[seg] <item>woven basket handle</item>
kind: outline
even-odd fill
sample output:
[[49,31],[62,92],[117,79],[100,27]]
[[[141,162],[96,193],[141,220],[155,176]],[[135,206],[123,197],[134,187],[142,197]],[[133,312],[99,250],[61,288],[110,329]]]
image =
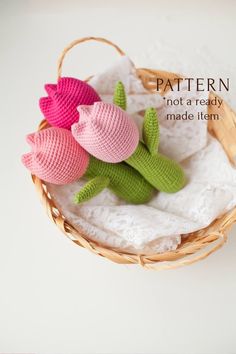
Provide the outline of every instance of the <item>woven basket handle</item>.
[[90,41],[95,41],[99,42],[104,43],[111,46],[116,49],[117,52],[122,56],[126,55],[125,54],[117,45],[110,41],[104,38],[98,37],[82,37],[84,38],[77,39],[73,41],[66,47],[65,47],[60,56],[58,60],[57,70],[58,80],[61,78],[62,71],[62,67],[66,54],[74,47],[82,43]]
[[144,264],[142,264],[142,259],[140,263],[144,268],[153,270],[157,271],[161,270],[176,269],[183,266],[193,264],[208,257],[209,255],[213,253],[219,249],[224,245],[227,240],[227,235],[226,233],[222,231],[221,232],[215,231],[217,232],[213,232],[208,236],[216,236],[216,240],[211,243],[209,243],[208,249],[206,244],[206,251],[205,249],[197,251],[192,253],[191,255],[191,251],[189,255],[185,254],[183,259],[179,259],[175,261],[166,261],[149,264],[148,263]]

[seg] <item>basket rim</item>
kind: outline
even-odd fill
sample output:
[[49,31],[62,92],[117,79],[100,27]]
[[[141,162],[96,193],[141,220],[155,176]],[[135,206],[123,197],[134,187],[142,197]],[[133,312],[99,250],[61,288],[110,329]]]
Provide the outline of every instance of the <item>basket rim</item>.
[[[32,174],[32,179],[43,205],[46,210],[49,217],[66,236],[76,244],[94,253],[110,260],[116,263],[123,264],[138,264],[147,269],[159,270],[164,269],[173,269],[182,266],[194,263],[205,258],[223,246],[227,239],[227,233],[236,221],[236,207],[226,213],[214,221],[208,226],[195,232],[188,234],[180,235],[185,237],[176,250],[161,253],[147,254],[139,254],[124,251],[110,247],[106,247],[92,240],[84,231],[74,227],[63,215],[56,205],[47,188],[46,183]],[[150,92],[154,92],[153,82],[157,74],[161,77],[171,79],[182,77],[177,74],[153,69],[140,68],[136,70],[137,75],[141,80],[145,88]],[[221,138],[210,121],[208,122],[208,131],[218,139],[226,150],[227,142],[222,142]],[[224,105],[230,112],[230,118],[236,130],[236,115],[223,99]],[[38,129],[40,130],[50,126],[44,119],[40,124]],[[230,161],[234,160],[234,154],[232,158],[230,151],[226,151]],[[236,138],[234,138],[233,152],[236,151]],[[211,91],[210,95],[215,95]],[[165,92],[161,92],[163,95]]]

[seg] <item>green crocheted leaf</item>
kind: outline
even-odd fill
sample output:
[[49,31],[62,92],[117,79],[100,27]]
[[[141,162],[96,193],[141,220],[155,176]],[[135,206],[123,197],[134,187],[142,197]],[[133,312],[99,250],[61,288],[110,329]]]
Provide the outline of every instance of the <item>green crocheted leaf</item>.
[[89,200],[97,195],[105,188],[109,185],[109,178],[99,176],[92,179],[84,185],[80,191],[75,195],[74,200],[75,203],[78,204]]
[[117,106],[123,109],[124,110],[126,110],[127,106],[126,95],[125,89],[123,83],[120,81],[118,81],[115,87],[114,95],[113,99],[113,103]]
[[144,142],[148,149],[151,154],[152,155],[156,155],[159,143],[159,126],[157,114],[156,110],[153,108],[148,108],[145,113],[144,119],[143,130],[143,138]]
[[[92,156],[90,157],[89,165],[84,176],[86,178],[89,180],[98,176],[103,177],[109,178],[109,184],[108,188],[118,196],[118,197],[123,199],[129,203],[136,204],[143,204],[149,201],[152,197],[154,188],[145,180],[136,170],[129,166],[125,163],[110,163],[99,160]],[[150,156],[150,155],[145,146],[146,153]]]

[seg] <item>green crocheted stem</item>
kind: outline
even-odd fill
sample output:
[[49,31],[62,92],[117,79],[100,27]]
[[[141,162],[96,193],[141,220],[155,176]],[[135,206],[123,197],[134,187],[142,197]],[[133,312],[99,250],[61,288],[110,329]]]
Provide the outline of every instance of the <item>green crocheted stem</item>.
[[[155,108],[148,108],[145,113],[143,127],[143,137],[144,145],[141,141],[133,154],[125,161],[136,170],[155,188],[163,192],[172,193],[176,192],[183,188],[186,182],[184,172],[180,166],[174,161],[164,156],[157,152],[160,138],[159,124],[157,114]],[[126,95],[123,83],[120,81],[116,84],[113,102],[118,106],[124,110],[126,110]]]
[[186,181],[184,173],[181,167],[174,161],[158,153],[154,156],[152,156],[144,144],[140,142],[136,150],[131,157],[126,160],[126,162],[140,173],[152,186],[161,191],[169,193],[173,193],[178,191],[184,187]]
[[148,149],[151,155],[156,155],[159,143],[159,139],[160,135],[159,130],[159,126],[157,114],[156,110],[153,108],[148,108],[145,113],[143,127],[143,138],[144,142]]
[[113,103],[124,110],[126,110],[127,107],[127,103],[125,89],[123,83],[120,81],[118,81],[115,87],[114,95],[113,99]]
[[[148,202],[151,198],[153,194],[154,190],[150,183],[145,180],[145,178],[140,175],[138,171],[135,170],[131,167],[124,163],[120,163],[114,164],[101,161],[90,155],[90,160],[88,168],[84,176],[92,182],[87,190],[86,188],[82,195],[83,202],[87,196],[90,197],[94,196],[97,191],[102,191],[103,183],[101,179],[98,187],[96,179],[95,183],[91,181],[95,178],[105,178],[110,181],[106,186],[114,192],[118,196],[128,202],[134,204],[142,204]],[[80,202],[80,199],[76,199],[76,202]],[[104,185],[106,184],[104,179]]]
[[109,183],[109,178],[100,176],[99,176],[92,179],[84,185],[80,191],[75,195],[74,202],[77,204],[82,203],[89,200],[99,194],[104,188],[108,187]]

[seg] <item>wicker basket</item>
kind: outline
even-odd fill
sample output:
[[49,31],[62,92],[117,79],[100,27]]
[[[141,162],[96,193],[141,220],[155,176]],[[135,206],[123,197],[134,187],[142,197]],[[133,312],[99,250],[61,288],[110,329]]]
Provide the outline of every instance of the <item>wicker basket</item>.
[[[110,248],[106,248],[90,240],[89,235],[86,235],[82,230],[79,232],[71,225],[57,208],[50,195],[44,182],[35,176],[32,176],[36,189],[45,208],[51,220],[58,226],[60,230],[76,244],[85,248],[96,254],[106,258],[114,262],[122,264],[138,264],[148,269],[160,270],[161,269],[172,269],[181,266],[193,263],[206,257],[221,247],[227,241],[227,234],[236,220],[236,208],[217,219],[209,226],[196,232],[186,235],[181,243],[176,250],[163,253],[148,255],[143,254],[139,255],[131,253],[123,252]],[[219,140],[231,162],[234,163],[236,156],[236,115],[224,101],[220,110],[216,112],[214,106],[209,106],[208,110],[210,114],[215,113],[220,114],[221,119],[217,121],[209,121],[208,126],[209,132]],[[156,70],[142,68],[136,70],[138,76],[141,80],[145,88],[152,92],[156,92],[156,77],[172,80],[180,76],[172,73]],[[110,45],[116,49],[120,55],[125,55],[123,51],[117,46],[111,42],[103,38],[91,37],[87,37],[73,41],[68,47],[66,47],[63,51],[59,59],[58,66],[58,79],[61,75],[63,61],[67,52],[75,46],[83,42],[93,40],[105,43]],[[46,120],[40,124],[39,129],[43,129],[47,127]],[[210,93],[212,99],[214,94]]]

